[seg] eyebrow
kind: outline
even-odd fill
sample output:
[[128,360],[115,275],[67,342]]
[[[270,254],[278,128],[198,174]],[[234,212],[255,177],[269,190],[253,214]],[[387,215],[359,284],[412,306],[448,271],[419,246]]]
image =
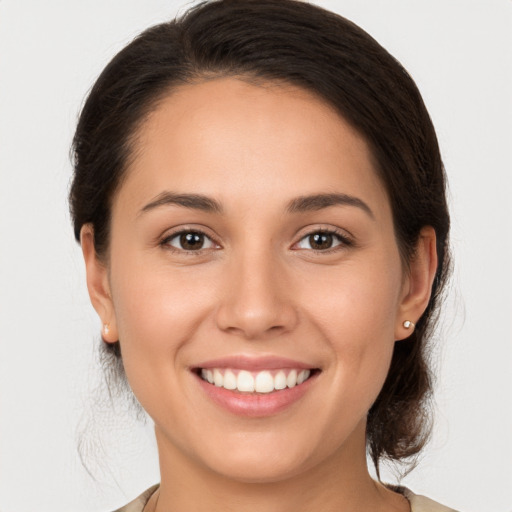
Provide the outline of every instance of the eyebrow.
[[[316,211],[338,205],[343,206],[350,206],[359,208],[369,215],[373,219],[375,218],[373,213],[369,206],[359,198],[345,194],[339,193],[321,193],[312,195],[302,196],[295,198],[288,203],[286,210],[289,213],[302,213],[310,211]],[[186,208],[199,210],[209,213],[223,214],[224,210],[220,202],[210,197],[200,194],[181,194],[165,191],[157,196],[151,202],[144,206],[140,212],[141,214],[159,207],[167,205],[174,205]]]
[[144,213],[164,205],[175,205],[191,209],[194,209],[210,213],[222,214],[223,210],[222,205],[216,200],[204,195],[198,194],[179,194],[166,191],[160,194],[153,200],[142,208],[140,213]]
[[362,200],[356,197],[340,193],[325,193],[306,196],[301,196],[290,201],[286,209],[288,213],[299,213],[311,211],[315,211],[337,205],[357,207],[361,209],[373,219],[376,219],[370,207]]

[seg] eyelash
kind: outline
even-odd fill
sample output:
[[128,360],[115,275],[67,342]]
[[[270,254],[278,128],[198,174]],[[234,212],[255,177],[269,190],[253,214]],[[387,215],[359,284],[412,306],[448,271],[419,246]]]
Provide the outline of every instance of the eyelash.
[[[337,239],[339,244],[327,249],[322,250],[318,249],[304,249],[320,254],[329,254],[355,245],[353,240],[343,232],[333,229],[326,229],[324,228],[311,231],[302,236],[298,242],[295,245],[308,238],[316,234],[326,235],[330,235]],[[209,250],[209,248],[195,250],[179,249],[170,245],[170,242],[176,238],[185,234],[195,234],[203,236],[216,245],[220,245],[210,236],[200,229],[185,229],[172,233],[160,241],[159,245],[162,247],[173,252],[184,254],[192,256],[202,255],[204,251]]]
[[171,251],[171,252],[194,256],[202,255],[206,249],[193,250],[181,249],[176,248],[170,245],[171,241],[185,234],[195,234],[203,236],[214,244],[219,245],[212,237],[208,235],[203,231],[199,229],[183,229],[170,234],[161,240],[159,245],[167,250]]
[[317,229],[309,232],[302,236],[298,243],[312,236],[317,234],[322,235],[328,235],[338,240],[339,244],[329,248],[323,250],[317,249],[306,249],[318,254],[329,254],[351,247],[355,246],[353,239],[349,237],[346,233],[335,229],[329,229],[326,228],[322,229]]

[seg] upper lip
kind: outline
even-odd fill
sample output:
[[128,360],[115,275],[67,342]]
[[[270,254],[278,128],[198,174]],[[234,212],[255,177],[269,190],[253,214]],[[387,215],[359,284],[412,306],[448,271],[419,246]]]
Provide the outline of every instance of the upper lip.
[[292,369],[313,369],[316,367],[310,364],[288,358],[273,356],[257,356],[235,355],[205,361],[193,366],[195,369],[199,368],[203,369],[218,368],[230,368],[250,371],[254,371],[291,368]]

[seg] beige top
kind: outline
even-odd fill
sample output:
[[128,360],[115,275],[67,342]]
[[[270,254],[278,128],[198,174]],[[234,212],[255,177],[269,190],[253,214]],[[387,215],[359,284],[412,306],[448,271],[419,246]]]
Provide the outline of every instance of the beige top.
[[[458,512],[453,509],[446,507],[426,497],[414,494],[408,488],[396,488],[400,492],[409,500],[411,507],[411,512]],[[144,508],[151,496],[159,486],[156,485],[147,490],[133,501],[114,512],[143,512]]]

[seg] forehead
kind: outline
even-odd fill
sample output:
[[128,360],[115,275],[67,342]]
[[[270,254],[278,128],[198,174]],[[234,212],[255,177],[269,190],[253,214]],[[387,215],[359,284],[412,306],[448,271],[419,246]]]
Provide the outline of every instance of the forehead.
[[366,201],[387,203],[383,187],[375,171],[370,150],[365,140],[328,104],[309,92],[294,86],[273,83],[256,85],[234,78],[222,78],[177,88],[162,99],[140,128],[136,138],[133,162],[130,166],[121,193],[130,195],[131,202],[141,203],[165,190],[181,193],[192,192],[215,196],[228,201],[269,201],[273,196],[284,203],[290,197],[319,192],[337,192],[364,195]]

